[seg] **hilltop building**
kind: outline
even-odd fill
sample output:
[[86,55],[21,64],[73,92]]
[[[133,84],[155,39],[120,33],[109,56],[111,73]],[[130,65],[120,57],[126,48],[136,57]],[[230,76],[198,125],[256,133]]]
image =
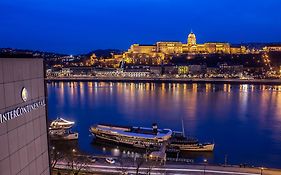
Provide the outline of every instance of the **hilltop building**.
[[173,41],[165,42],[161,41],[153,45],[145,45],[135,44],[131,45],[130,49],[122,55],[122,58],[126,60],[126,62],[133,63],[137,62],[139,63],[144,62],[154,64],[160,64],[163,59],[170,55],[191,54],[243,54],[247,53],[245,46],[238,45],[234,46],[229,43],[221,42],[210,42],[202,44],[197,44],[196,36],[192,31],[187,38],[187,43],[177,42]]
[[263,48],[263,51],[268,52],[281,52],[281,44],[270,44],[266,46]]
[[192,32],[188,35],[187,39],[187,43],[175,42],[158,42],[154,45],[145,45],[133,44],[128,51],[128,53],[132,53],[139,54],[143,53],[148,54],[158,53],[169,54],[174,54],[191,53],[212,54],[216,53],[231,54],[241,54],[246,53],[246,47],[242,46],[233,46],[229,43],[219,42],[209,42],[202,44],[197,44],[196,39],[196,35]]

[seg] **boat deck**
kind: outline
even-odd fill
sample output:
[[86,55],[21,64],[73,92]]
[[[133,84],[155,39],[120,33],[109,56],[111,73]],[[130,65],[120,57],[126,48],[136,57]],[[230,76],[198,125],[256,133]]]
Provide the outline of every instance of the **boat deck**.
[[172,131],[169,129],[158,129],[156,134],[153,130],[152,128],[138,127],[128,127],[124,126],[112,125],[98,124],[95,128],[101,131],[107,132],[113,134],[118,134],[124,136],[138,138],[136,137],[147,139],[154,139],[161,138],[165,140],[168,138],[170,138],[172,134]]

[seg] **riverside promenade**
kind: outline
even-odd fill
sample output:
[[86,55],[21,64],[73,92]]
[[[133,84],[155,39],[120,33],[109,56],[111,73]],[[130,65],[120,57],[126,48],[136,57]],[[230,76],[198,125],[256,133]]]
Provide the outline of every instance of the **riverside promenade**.
[[[191,175],[198,175],[202,174],[209,175],[281,175],[281,171],[276,169],[258,168],[249,168],[231,167],[215,166],[207,165],[209,166],[199,165],[174,165],[152,166],[144,165],[138,169],[134,166],[128,166],[112,165],[96,163],[87,166],[86,168],[81,169],[80,174],[86,175],[95,174],[136,174],[137,170],[141,174],[150,174],[165,175],[169,174],[178,175],[182,175],[186,174]],[[58,171],[62,174],[66,174],[70,171],[74,171],[69,168],[65,162],[59,162],[56,166],[52,174],[52,175],[56,175]]]
[[244,79],[227,79],[207,78],[178,78],[158,77],[160,78],[152,77],[104,77],[84,76],[72,76],[70,77],[50,77],[46,78],[46,81],[51,82],[61,81],[65,82],[74,81],[93,81],[114,82],[145,82],[166,83],[212,83],[225,84],[223,83],[230,84],[247,84],[268,85],[281,85],[281,79]]

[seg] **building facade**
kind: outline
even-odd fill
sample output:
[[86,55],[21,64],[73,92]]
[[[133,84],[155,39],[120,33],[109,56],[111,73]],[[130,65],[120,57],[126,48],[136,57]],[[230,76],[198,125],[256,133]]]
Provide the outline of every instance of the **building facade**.
[[246,54],[246,47],[241,45],[237,46],[233,46],[229,43],[221,42],[209,42],[201,44],[197,44],[196,36],[192,31],[187,38],[187,43],[177,42],[170,42],[172,41],[164,42],[158,42],[153,45],[145,45],[133,44],[128,51],[123,54],[123,59],[127,62],[131,63],[142,62],[138,60],[144,60],[143,62],[148,63],[149,58],[154,59],[150,62],[160,63],[167,55],[184,54],[189,54],[187,53],[196,54]]
[[130,47],[129,52],[134,53],[140,53],[149,54],[155,52],[156,52],[156,45],[144,45],[134,44]]
[[13,58],[0,58],[0,139],[1,143],[0,156],[0,175],[50,175],[48,150],[47,127],[46,111],[45,90],[44,80],[43,59]]
[[270,52],[281,52],[281,44],[269,44],[271,45],[267,45],[267,46],[263,48],[263,51]]
[[179,54],[183,53],[182,47],[182,43],[180,42],[157,42],[156,47],[157,45],[157,47],[156,51],[161,53],[168,54]]

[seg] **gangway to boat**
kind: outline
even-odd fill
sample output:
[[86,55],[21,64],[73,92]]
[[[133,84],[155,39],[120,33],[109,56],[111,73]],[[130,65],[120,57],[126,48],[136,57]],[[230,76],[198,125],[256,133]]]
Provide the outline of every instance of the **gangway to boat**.
[[169,143],[169,140],[167,140],[163,142],[159,150],[160,151],[155,151],[150,154],[149,157],[150,159],[158,161],[158,160],[162,161],[166,161],[166,150]]

